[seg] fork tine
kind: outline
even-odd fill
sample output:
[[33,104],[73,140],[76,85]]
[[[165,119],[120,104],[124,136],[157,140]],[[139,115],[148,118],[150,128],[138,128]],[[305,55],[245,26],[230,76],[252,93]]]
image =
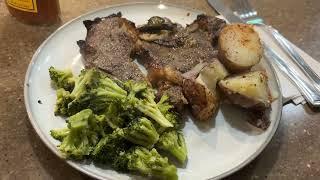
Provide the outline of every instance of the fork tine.
[[233,12],[237,12],[239,14],[240,13],[239,10],[239,1],[238,0],[236,1],[230,1],[233,3],[230,3],[230,8]]
[[248,1],[249,0],[242,0],[245,5],[246,9],[251,10],[253,9],[251,5]]
[[235,0],[237,1],[233,1],[235,2],[233,3],[237,5],[237,9],[234,11],[238,13],[237,14],[242,20],[247,21],[250,19],[257,17],[257,12],[253,9],[251,5],[248,1],[249,0]]
[[247,16],[247,10],[245,6],[245,2],[242,1],[244,0],[239,0],[237,1],[239,4],[239,12],[240,18],[246,18]]
[[244,10],[245,8],[245,14],[246,12],[245,17],[246,18],[250,17],[252,13],[251,14],[252,10],[252,9],[248,1],[249,0],[241,0],[243,4]]
[[244,0],[246,5],[246,8],[251,12],[247,12],[249,13],[249,16],[255,16],[256,15],[256,11],[255,10],[251,5],[248,0]]

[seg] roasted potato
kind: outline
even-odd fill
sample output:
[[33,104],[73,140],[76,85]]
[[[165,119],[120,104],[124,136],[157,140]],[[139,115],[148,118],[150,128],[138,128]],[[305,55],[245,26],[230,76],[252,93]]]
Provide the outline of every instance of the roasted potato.
[[255,110],[263,110],[269,108],[271,103],[272,98],[270,92],[268,85],[268,80],[267,76],[264,71],[254,71],[252,72],[245,73],[224,79],[219,82],[219,87],[223,93],[226,99],[233,104],[239,105],[244,108],[247,108]]
[[211,119],[217,110],[219,105],[219,96],[216,90],[216,83],[220,80],[224,78],[228,75],[227,71],[221,63],[217,59],[210,64],[202,63],[204,64],[199,64],[192,70],[187,73],[183,74],[184,75],[183,88],[184,94],[188,101],[191,108],[191,113],[197,120],[202,121],[207,121]]
[[224,27],[220,33],[218,41],[218,56],[221,61],[226,67],[230,72],[243,72],[249,70],[253,66],[259,62],[262,56],[263,51],[262,47],[258,33],[253,30],[253,25],[241,24],[232,24]]
[[216,90],[216,86],[218,82],[219,81],[225,78],[229,74],[225,67],[222,65],[218,59],[216,59],[216,60],[206,66],[200,71],[199,75],[196,80],[199,83],[204,85],[213,92],[217,91]]
[[184,79],[182,88],[185,96],[186,97],[191,108],[191,112],[193,116],[196,120],[203,121],[207,121],[211,119],[216,111],[218,107],[218,100],[213,92],[212,92],[207,88],[203,85],[191,79]]

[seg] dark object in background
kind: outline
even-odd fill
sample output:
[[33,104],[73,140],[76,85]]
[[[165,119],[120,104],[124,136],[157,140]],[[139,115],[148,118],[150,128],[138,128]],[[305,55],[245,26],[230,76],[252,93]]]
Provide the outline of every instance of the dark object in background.
[[28,24],[52,24],[56,23],[60,21],[60,10],[59,1],[57,0],[5,0],[7,6],[10,13],[20,21],[21,21]]

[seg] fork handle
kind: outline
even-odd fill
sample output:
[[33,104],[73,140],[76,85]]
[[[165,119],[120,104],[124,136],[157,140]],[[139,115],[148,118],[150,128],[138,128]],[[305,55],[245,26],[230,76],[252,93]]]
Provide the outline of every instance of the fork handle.
[[272,34],[272,35],[277,42],[282,48],[291,58],[298,66],[307,77],[309,78],[313,85],[319,92],[320,94],[320,78],[312,69],[300,55],[287,39],[278,32],[277,30],[270,26],[266,25],[263,26]]
[[265,52],[265,55],[270,57],[266,59],[270,59],[274,60],[272,61],[271,62],[276,64],[279,69],[283,72],[283,74],[287,75],[300,91],[308,103],[312,106],[316,107],[320,107],[320,95],[318,91],[311,85],[301,78],[295,70],[295,69],[288,65],[283,58],[279,56],[274,50],[264,43],[263,44]]

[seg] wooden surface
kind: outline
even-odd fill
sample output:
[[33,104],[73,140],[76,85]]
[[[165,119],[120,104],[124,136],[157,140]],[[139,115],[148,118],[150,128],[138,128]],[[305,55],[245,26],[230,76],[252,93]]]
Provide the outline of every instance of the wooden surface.
[[[48,27],[31,26],[20,23],[10,16],[2,0],[0,0],[0,102],[0,179],[57,179],[61,180],[80,179],[90,179],[67,165],[49,150],[35,133],[29,122],[23,102],[23,84],[25,72],[33,54],[37,48],[59,25]],[[305,105],[296,106],[289,104],[283,108],[282,117],[279,128],[271,142],[261,154],[251,164],[226,179],[320,179],[320,110],[312,109]],[[320,0],[251,0],[253,6],[258,10],[259,14],[265,18],[267,22],[275,27],[289,39],[316,59],[320,59]],[[84,13],[101,7],[130,1],[126,0],[61,0],[62,24]],[[205,0],[175,0],[171,1],[163,1],[198,9],[212,15],[214,12]]]

